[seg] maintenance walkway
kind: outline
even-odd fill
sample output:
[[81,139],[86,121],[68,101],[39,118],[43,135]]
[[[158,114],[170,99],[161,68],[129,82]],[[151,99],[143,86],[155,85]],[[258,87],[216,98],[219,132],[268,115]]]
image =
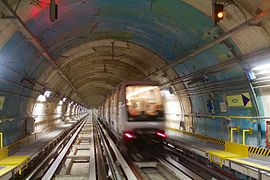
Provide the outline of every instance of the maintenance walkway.
[[217,139],[187,132],[179,130],[173,129],[167,129],[167,133],[169,138],[168,141],[172,146],[176,146],[184,150],[186,150],[200,156],[208,159],[210,163],[214,163],[218,167],[223,169],[227,168],[227,169],[236,171],[253,178],[258,179],[270,179],[270,149],[248,146],[234,143],[220,139]]
[[54,147],[64,134],[72,130],[77,123],[87,114],[83,114],[81,115],[75,115],[70,118],[68,117],[62,122],[52,129],[47,132],[40,134],[34,134],[27,137],[9,146],[4,147],[0,149],[0,179],[11,179],[14,174],[19,173],[20,176],[26,168],[27,169],[29,165],[29,162],[37,158],[42,158],[44,153],[50,149]]

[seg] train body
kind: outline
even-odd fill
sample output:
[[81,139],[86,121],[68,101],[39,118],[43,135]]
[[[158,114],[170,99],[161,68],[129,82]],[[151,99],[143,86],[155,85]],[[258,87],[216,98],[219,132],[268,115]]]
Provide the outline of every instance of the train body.
[[164,128],[165,124],[164,115],[163,98],[161,94],[160,89],[157,83],[144,81],[131,81],[127,82],[124,82],[117,86],[117,87],[105,100],[98,108],[100,119],[106,124],[117,139],[126,143],[134,143],[143,140],[149,140],[153,143],[160,143],[166,138],[166,134],[164,132]]

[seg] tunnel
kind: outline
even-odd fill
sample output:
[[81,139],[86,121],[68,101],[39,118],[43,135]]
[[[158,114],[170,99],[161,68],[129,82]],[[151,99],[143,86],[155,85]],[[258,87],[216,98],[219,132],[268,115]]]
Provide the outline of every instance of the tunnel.
[[[23,146],[35,141],[55,130],[70,128],[72,123],[90,112],[100,112],[104,103],[119,84],[126,81],[152,81],[157,82],[164,96],[165,120],[166,130],[195,138],[239,144],[255,148],[261,148],[265,156],[270,155],[266,153],[270,147],[270,53],[269,49],[270,45],[270,2],[265,0],[115,0],[0,0],[1,17],[0,22],[0,118],[1,148],[8,148],[8,157]],[[214,18],[215,4],[220,4],[224,9],[224,18],[218,20]],[[250,154],[262,155],[262,153],[255,153],[249,150]]]

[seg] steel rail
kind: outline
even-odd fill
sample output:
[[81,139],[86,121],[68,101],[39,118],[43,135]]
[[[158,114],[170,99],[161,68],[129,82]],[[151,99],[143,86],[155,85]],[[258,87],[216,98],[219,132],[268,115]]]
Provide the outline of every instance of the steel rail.
[[[240,165],[239,166],[248,168],[248,169],[256,171],[258,174],[258,179],[262,179],[262,176],[263,174],[266,175],[270,174],[270,171],[259,167],[252,166],[247,164],[243,164],[239,162],[235,161],[228,160],[229,162],[229,167],[231,170],[231,166],[232,162],[234,164]],[[199,163],[192,159],[188,158],[183,155],[183,153],[179,154],[178,152],[180,152],[177,150],[179,147],[175,145],[171,146],[167,145],[169,146],[165,149],[167,149],[171,152],[177,156],[180,156],[185,159],[197,165],[203,169],[204,169],[202,165],[202,164]],[[209,172],[214,173],[216,175],[222,175],[218,178],[221,179],[222,179],[222,176],[225,179],[228,179],[228,177],[226,178],[225,175],[224,175],[213,170],[209,168],[208,167]],[[174,140],[171,140],[173,143],[174,145]]]
[[90,153],[89,168],[90,168],[89,175],[89,179],[92,180],[96,180],[96,160],[95,145],[94,132],[93,121],[93,117],[91,123],[91,129],[90,127],[91,133],[91,135],[92,139],[90,145]]
[[[169,160],[164,158],[154,158],[156,159],[156,163],[160,164],[163,167],[169,171],[166,173],[170,173],[170,177],[176,177],[180,179],[194,179],[203,180],[203,178],[198,175],[191,170],[187,171],[191,173],[187,174],[186,172],[184,172],[188,169],[178,163],[177,162],[173,163]],[[133,173],[136,174],[137,179],[143,179],[142,173],[143,175],[144,173],[147,177],[148,174],[139,168],[138,167],[137,163],[142,164],[142,159],[138,158],[140,159],[129,164],[129,168],[132,169]],[[153,165],[153,168],[156,168],[160,174],[161,176],[162,177],[167,175],[162,171],[158,170],[158,168]],[[151,161],[150,164],[146,165],[145,167],[147,168],[151,167]],[[99,123],[103,131],[107,133],[100,123]],[[153,152],[150,153],[157,154],[156,156],[157,156],[161,155],[153,151]],[[150,162],[146,162],[146,164],[148,163]],[[108,135],[105,136],[109,137]],[[155,162],[152,163],[155,164]],[[144,167],[143,165],[141,166]]]
[[[97,171],[97,177],[100,179],[107,179],[107,171],[105,165],[105,158],[103,153],[103,149],[101,143],[102,143],[100,139],[99,140],[99,136],[97,130],[96,130],[94,134],[94,139],[96,146],[95,148],[96,152],[95,151],[96,157],[96,161],[97,165],[96,163]],[[95,129],[97,129],[96,127]]]
[[179,156],[184,159],[190,163],[195,165],[201,169],[206,172],[210,175],[219,178],[217,179],[226,180],[229,178],[223,174],[220,173],[214,170],[195,160],[190,158],[191,157],[188,157],[181,152],[182,153],[178,153],[181,151],[177,150],[178,147],[174,145],[173,147],[167,145],[166,150],[167,150],[173,154],[177,156]]
[[[179,163],[178,164],[175,160],[174,162],[171,158],[157,158],[158,161],[162,164],[169,169],[171,169],[175,175],[181,179],[182,178],[187,179],[189,178],[199,180],[203,180],[205,179],[201,177],[195,173],[191,170],[187,168]],[[185,176],[181,175],[184,174]],[[185,177],[186,176],[188,177]]]
[[180,164],[174,160],[168,157],[167,159],[166,157],[166,161],[168,161],[168,162],[176,167],[185,173],[190,177],[193,179],[199,180],[203,180],[203,178],[197,174],[193,172],[193,171],[188,168],[187,168],[184,166]]
[[79,127],[68,142],[67,144],[60,153],[54,161],[53,163],[42,178],[42,180],[45,180],[52,179],[52,178],[62,161],[66,155],[71,146],[75,139],[78,135],[86,121],[86,118],[81,124]]
[[[157,159],[157,163],[159,162],[160,164],[170,171],[173,172],[172,174],[177,177],[181,179],[181,177],[187,176],[191,178],[194,177],[192,178],[196,177],[198,179],[204,179],[201,177],[197,174],[193,172],[192,175],[189,175],[183,171],[187,170],[184,167],[184,166],[179,167],[177,162],[173,163],[170,161],[164,158],[155,158]],[[129,169],[134,169],[132,170],[135,175],[136,172],[137,176],[139,174],[140,176],[141,171],[136,168],[136,161],[135,163],[131,163],[129,166]],[[103,130],[105,134],[106,132],[106,137],[110,138],[108,134],[105,129],[104,129],[101,124],[102,131]],[[225,179],[224,176],[220,175],[219,173],[215,172],[217,174],[219,174],[215,176],[222,177],[224,177],[220,179]],[[198,162],[195,164],[201,168],[202,168],[203,165],[202,164],[198,165]],[[190,160],[194,165],[195,161],[196,160]],[[209,167],[204,167],[204,172],[205,170]],[[167,152],[171,152],[173,150],[171,150]],[[137,161],[140,163],[141,161],[142,160]],[[214,172],[212,172],[213,175],[215,173]],[[173,152],[176,153],[180,153],[178,152]],[[192,170],[189,171],[192,172]],[[209,171],[207,171],[207,172],[211,172]],[[161,174],[163,173],[161,172],[160,172]],[[130,179],[129,177],[128,179]],[[116,156],[117,158],[117,155]]]
[[[99,124],[101,129],[106,137],[116,157],[118,163],[119,163],[123,170],[125,174],[128,179],[129,180],[137,180],[137,178],[133,171],[132,171],[130,167],[118,149],[111,138],[110,137],[108,133],[106,131],[102,126],[102,125]],[[97,122],[99,123],[98,120]]]
[[114,180],[121,179],[121,176],[114,161],[111,151],[109,150],[109,146],[107,144],[104,136],[105,136],[102,131],[101,127],[97,124],[99,131],[98,133],[100,137],[101,142],[105,151],[105,155],[107,160],[110,171],[111,171],[112,177]]

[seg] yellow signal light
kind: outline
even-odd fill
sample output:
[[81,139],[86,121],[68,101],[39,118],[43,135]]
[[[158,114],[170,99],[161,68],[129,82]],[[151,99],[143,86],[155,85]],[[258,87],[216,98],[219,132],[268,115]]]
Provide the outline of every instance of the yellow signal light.
[[224,16],[224,12],[218,12],[218,15],[217,13],[218,18],[223,18]]
[[215,11],[213,13],[215,24],[224,18],[224,6],[222,4],[216,3],[214,9]]

